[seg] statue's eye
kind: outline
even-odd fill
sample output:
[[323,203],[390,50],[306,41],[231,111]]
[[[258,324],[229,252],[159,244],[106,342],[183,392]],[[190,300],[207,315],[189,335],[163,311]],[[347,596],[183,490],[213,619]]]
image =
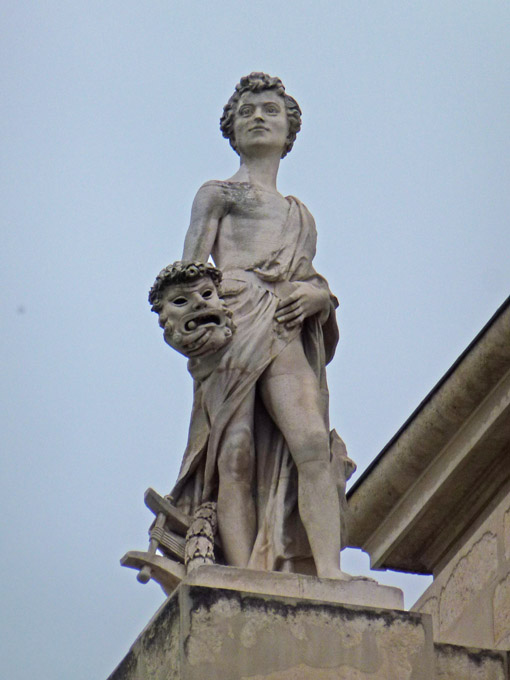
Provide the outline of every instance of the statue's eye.
[[209,299],[213,295],[213,291],[210,289],[208,289],[202,292],[202,297],[205,299]]
[[249,116],[252,110],[252,107],[248,106],[244,106],[239,109],[239,114],[242,116]]
[[178,297],[172,301],[173,303],[174,304],[178,306],[182,306],[186,304],[187,303],[187,299],[184,297]]
[[276,105],[272,104],[266,106],[266,112],[273,115],[279,113],[279,109]]

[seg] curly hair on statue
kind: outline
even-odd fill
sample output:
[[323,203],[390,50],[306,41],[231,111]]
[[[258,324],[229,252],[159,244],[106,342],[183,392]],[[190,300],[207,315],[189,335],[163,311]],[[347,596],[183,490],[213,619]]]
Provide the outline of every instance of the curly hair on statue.
[[217,288],[222,278],[222,272],[210,263],[177,261],[163,268],[156,278],[154,283],[149,292],[148,300],[151,305],[151,310],[156,312],[160,311],[162,307],[160,294],[170,286],[184,283],[188,283],[207,276],[211,279]]
[[234,93],[225,106],[220,121],[220,128],[224,137],[228,138],[233,149],[238,153],[235,142],[234,129],[234,120],[240,98],[246,92],[260,92],[266,90],[273,90],[284,99],[289,125],[289,132],[286,145],[283,151],[281,158],[285,157],[292,148],[297,134],[301,128],[301,110],[296,100],[285,92],[285,87],[280,79],[261,72],[254,72],[241,78],[235,89]]

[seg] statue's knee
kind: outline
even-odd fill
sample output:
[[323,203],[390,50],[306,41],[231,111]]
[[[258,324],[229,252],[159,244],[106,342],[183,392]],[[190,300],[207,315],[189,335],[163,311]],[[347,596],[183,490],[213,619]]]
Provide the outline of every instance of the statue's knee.
[[219,477],[228,478],[232,481],[241,482],[250,482],[253,474],[253,458],[251,434],[250,430],[240,430],[227,437],[222,446],[218,462]]
[[314,461],[319,461],[328,462],[330,457],[329,446],[329,438],[325,428],[318,428],[307,431],[293,452],[293,457],[296,464],[306,463]]

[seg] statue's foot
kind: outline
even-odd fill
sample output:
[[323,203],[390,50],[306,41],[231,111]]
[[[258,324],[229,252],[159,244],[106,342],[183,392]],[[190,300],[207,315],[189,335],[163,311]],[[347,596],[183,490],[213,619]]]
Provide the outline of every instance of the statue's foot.
[[324,570],[318,573],[319,578],[324,578],[340,580],[347,581],[364,581],[373,583],[377,583],[376,579],[362,575],[352,575],[337,568],[334,568],[330,570]]
[[378,584],[378,582],[376,579],[362,575],[357,575],[359,576],[351,576],[351,580],[362,581],[364,581]]
[[333,568],[331,569],[324,569],[319,571],[318,576],[320,578],[334,579],[338,580],[349,581],[356,577],[354,577],[346,572],[345,572],[338,568]]

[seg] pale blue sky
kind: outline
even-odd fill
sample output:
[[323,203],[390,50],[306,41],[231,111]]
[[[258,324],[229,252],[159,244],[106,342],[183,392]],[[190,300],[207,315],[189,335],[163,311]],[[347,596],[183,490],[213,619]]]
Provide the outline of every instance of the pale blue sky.
[[[158,270],[179,257],[193,194],[204,180],[232,175],[238,160],[217,129],[221,110],[241,75],[259,69],[280,76],[303,108],[303,127],[292,153],[282,162],[279,189],[304,201],[316,218],[319,235],[316,265],[340,300],[341,343],[329,373],[332,424],[341,434],[361,471],[365,468],[508,295],[510,239],[510,40],[510,5],[504,0],[374,0],[221,2],[200,0],[155,2],[28,2],[8,0],[2,4],[1,77],[2,90],[1,229],[2,475],[3,558],[1,562],[3,673],[8,680],[107,678],[164,597],[156,585],[139,586],[133,571],[120,568],[118,560],[128,549],[144,549],[151,516],[142,503],[146,486],[167,493],[173,484],[186,440],[192,386],[183,359],[166,347],[145,296]],[[406,587],[409,605],[424,586],[421,580]],[[343,563],[354,569],[358,563],[351,555]]]

